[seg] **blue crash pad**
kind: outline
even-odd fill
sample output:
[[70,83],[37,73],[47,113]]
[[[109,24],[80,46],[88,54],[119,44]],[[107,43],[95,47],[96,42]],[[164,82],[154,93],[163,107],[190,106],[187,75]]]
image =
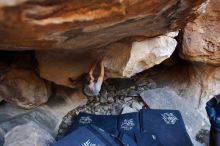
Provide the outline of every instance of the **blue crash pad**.
[[141,131],[150,133],[155,134],[156,138],[165,146],[193,146],[193,145],[187,132],[181,115],[179,111],[175,110],[161,110],[157,109],[145,110],[144,109],[140,111],[140,113]]

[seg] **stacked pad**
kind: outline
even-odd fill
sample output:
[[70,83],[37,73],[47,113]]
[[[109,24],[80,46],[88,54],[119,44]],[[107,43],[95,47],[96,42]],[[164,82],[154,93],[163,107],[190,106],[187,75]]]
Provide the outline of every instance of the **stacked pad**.
[[[81,113],[74,119],[67,136],[60,141],[69,141],[68,139],[79,141],[80,136],[77,137],[77,132],[81,136],[80,130],[83,129],[85,134],[82,138],[87,138],[80,142],[84,142],[90,138],[90,143],[92,138],[100,146],[110,146],[114,145],[116,146],[120,145],[131,146],[191,146],[193,145],[186,131],[183,120],[179,111],[175,110],[156,110],[146,109],[139,112],[124,114],[116,116],[96,115],[89,114],[85,113]],[[65,143],[61,142],[63,146],[70,146]],[[78,146],[75,143],[71,145]],[[62,146],[60,145],[54,145],[57,146]],[[80,146],[85,146],[81,144]],[[91,137],[88,136],[91,135]]]
[[141,110],[140,112],[141,130],[143,133],[146,132],[154,134],[156,139],[160,139],[158,140],[165,146],[193,146],[193,145],[188,134],[187,134],[185,126],[181,115],[179,111],[175,110]]
[[118,116],[96,115],[85,113],[79,113],[79,115],[73,119],[73,122],[68,131],[67,134],[71,133],[73,131],[78,128],[78,127],[92,124],[95,125],[100,128],[103,129],[108,132],[114,135],[117,135],[117,120]]
[[139,117],[139,113],[137,112],[133,113],[123,114],[119,116],[109,115],[111,116],[103,115],[94,115],[86,113],[80,113],[74,120],[73,118],[73,122],[69,129],[68,133],[75,130],[76,129],[80,126],[90,125],[91,124],[95,125],[100,128],[103,129],[113,135],[118,136],[119,133],[127,133],[131,135],[132,136],[134,136],[134,133],[138,133],[140,132]]
[[109,134],[103,130],[93,125],[86,125],[88,126],[83,126],[79,127],[61,140],[55,143],[53,146],[124,146],[117,139],[113,137]]

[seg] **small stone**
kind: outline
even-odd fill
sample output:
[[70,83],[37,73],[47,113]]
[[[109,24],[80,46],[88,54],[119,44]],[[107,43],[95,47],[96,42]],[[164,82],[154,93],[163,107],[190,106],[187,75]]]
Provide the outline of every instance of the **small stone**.
[[114,102],[114,98],[112,97],[108,97],[108,101],[110,102]]
[[132,108],[139,110],[142,109],[143,106],[141,105],[137,102],[133,102],[132,104]]
[[107,110],[108,112],[109,106],[103,106],[103,108],[106,112]]
[[136,90],[140,91],[144,91],[146,89],[142,87],[138,87],[138,89]]
[[131,86],[130,89],[135,89],[136,87],[135,86]]
[[116,94],[112,91],[111,91],[109,92],[108,93],[108,97],[114,97],[115,95]]
[[121,95],[127,95],[127,90],[129,89],[122,89],[124,90],[120,90],[118,93]]
[[128,113],[137,112],[137,110],[130,107],[126,105],[125,104],[121,113],[122,114]]
[[100,115],[100,113],[99,112],[95,112],[95,115]]
[[128,94],[126,95],[134,97],[139,96],[139,93],[135,90],[130,90]]
[[94,104],[95,107],[101,104],[98,102]]
[[100,97],[100,103],[105,103],[109,100],[107,98]]
[[133,97],[128,97],[123,99],[125,100],[123,101],[127,102],[133,99],[131,98]]

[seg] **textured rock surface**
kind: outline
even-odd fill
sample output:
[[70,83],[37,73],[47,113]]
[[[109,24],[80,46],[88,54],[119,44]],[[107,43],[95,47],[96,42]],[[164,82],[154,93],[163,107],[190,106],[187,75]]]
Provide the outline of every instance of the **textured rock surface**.
[[34,72],[30,70],[22,69],[11,68],[6,74],[2,81],[1,80],[0,89],[0,97],[4,99],[6,101],[21,107],[26,108],[32,108],[40,105],[47,102],[50,95],[50,88],[48,84],[43,80],[37,76]]
[[156,0],[105,0],[65,1],[55,0],[51,1],[43,0],[38,1],[32,0],[15,0],[11,1],[1,0],[0,3],[0,48],[6,50],[13,49],[17,50],[36,49],[74,49],[79,51],[83,51],[104,46],[115,41],[131,36],[145,36],[150,37],[160,35],[170,31],[175,31],[183,27],[188,21],[193,20],[202,4],[206,0],[166,0],[162,1]]
[[130,45],[132,46],[127,47],[127,44],[123,43],[118,43],[111,45],[108,46],[108,51],[106,54],[107,58],[106,56],[105,66],[108,71],[109,69],[109,75],[108,73],[106,74],[110,77],[130,77],[136,74],[152,67],[155,65],[159,64],[166,59],[170,57],[175,49],[177,44],[176,40],[171,37],[165,36],[158,36],[160,37],[156,37],[134,42]]
[[35,123],[40,127],[47,131],[49,133],[54,137],[57,135],[60,124],[63,120],[63,117],[70,111],[78,107],[79,106],[86,104],[87,100],[81,93],[72,89],[60,87],[61,86],[57,86],[54,90],[54,94],[47,103],[47,104],[42,105],[33,109],[29,110],[22,109],[7,103],[1,104],[0,109],[0,139],[13,128],[19,125],[25,124],[30,122],[34,122]]
[[205,13],[198,17],[194,22],[187,24],[187,26],[184,30],[183,43],[182,49],[180,54],[183,58],[188,60],[206,63],[214,65],[220,65],[220,35],[220,27],[219,22],[220,24],[220,10],[219,12],[220,6],[220,0],[210,0],[210,1],[207,6]]
[[196,109],[200,110],[204,117],[207,117],[205,110],[204,112],[205,104],[212,96],[213,96],[219,93],[220,77],[220,68],[218,67],[196,63],[182,63],[166,69],[162,72],[164,73],[159,73],[153,76],[152,79],[157,83],[158,87],[162,87],[167,86],[175,90],[179,96],[184,97],[185,102],[187,102],[191,103],[190,106]]
[[39,126],[32,122],[28,123],[23,125],[17,126],[10,131],[5,135],[5,139],[4,146],[50,146],[55,140],[48,132],[41,128]]
[[[166,59],[169,58],[175,49],[177,43],[175,39],[171,37],[167,36],[160,36],[156,37],[147,39],[143,39],[129,43],[133,41],[129,39],[127,40],[121,41],[112,44],[105,48],[106,52],[104,54],[104,64],[106,71],[106,77],[130,77],[140,72],[160,63]],[[84,53],[75,54],[74,51],[36,51],[36,56],[39,63],[39,69],[41,77],[58,84],[70,87],[75,87],[69,80],[70,77],[74,79],[78,77],[83,73],[87,72],[92,64],[99,54],[92,54],[88,52]]]

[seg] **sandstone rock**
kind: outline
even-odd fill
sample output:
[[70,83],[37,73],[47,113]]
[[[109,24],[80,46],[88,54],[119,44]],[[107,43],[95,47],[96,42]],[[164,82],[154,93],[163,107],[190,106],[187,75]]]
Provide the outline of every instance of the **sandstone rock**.
[[183,58],[188,60],[206,63],[219,66],[220,64],[220,53],[219,55],[220,47],[220,24],[219,26],[220,21],[219,17],[220,13],[219,8],[220,10],[220,0],[210,0],[210,1],[207,6],[205,13],[200,16],[194,21],[192,23],[188,23],[186,28],[184,29],[183,42],[182,49],[180,53],[182,57]]
[[183,117],[187,129],[189,133],[192,138],[195,138],[196,133],[201,129],[201,127],[205,125],[203,117],[202,117],[198,111],[194,109],[190,106],[191,104],[185,101],[185,99],[179,96],[178,96],[176,92],[170,88],[164,87],[166,88],[161,88],[153,89],[145,91],[141,94],[141,96],[145,102],[150,108],[155,109],[170,109],[179,110],[181,113]]
[[132,43],[131,47],[124,43],[116,43],[112,45],[109,45],[108,50],[106,57],[105,64],[110,73],[107,72],[107,75],[111,77],[130,77],[136,74],[152,67],[160,63],[171,56],[177,44],[176,40],[170,37],[166,36],[158,36],[160,37],[151,38],[140,41],[136,41]]
[[23,125],[17,126],[10,131],[5,135],[5,141],[4,146],[41,146],[49,146],[55,141],[53,137],[43,129],[38,126],[34,123],[28,123]]
[[[160,37],[151,38],[139,41],[136,41],[131,44],[130,41],[122,41],[112,44],[105,48],[106,51],[104,55],[104,64],[106,71],[106,77],[115,77],[113,78],[122,77],[130,77],[142,71],[150,68],[160,63],[169,57],[173,52],[177,44],[176,40],[170,37],[166,36],[158,36]],[[40,76],[43,78],[56,83],[56,84],[63,85],[69,87],[75,87],[76,85],[72,84],[69,79],[70,78],[76,79],[78,77],[82,74],[88,72],[91,65],[94,61],[100,54],[90,53],[89,52],[76,54],[74,51],[36,51],[36,57],[39,63]]]
[[186,63],[182,64],[178,64],[163,71],[161,70],[162,73],[157,74],[151,77],[156,83],[158,88],[159,87],[167,86],[173,89],[179,96],[184,97],[185,102],[191,103],[190,106],[196,109],[201,110],[201,115],[202,113],[204,117],[207,117],[205,110],[205,104],[209,99],[215,95],[220,93],[219,90],[220,86],[220,68],[218,67],[203,64],[199,63]]
[[[168,88],[173,90],[181,99],[183,105],[188,104],[184,110],[186,111],[190,110],[192,112],[196,111],[197,114],[203,118],[198,121],[205,124],[199,128],[200,127],[196,127],[192,130],[194,134],[198,134],[194,132],[202,129],[210,129],[209,121],[207,117],[207,114],[205,110],[205,105],[208,100],[213,96],[219,93],[220,77],[219,72],[220,74],[220,68],[218,67],[203,64],[199,63],[195,63],[177,62],[175,66],[169,67],[163,68],[165,69],[160,68],[158,72],[153,74],[149,77],[144,77],[152,79],[157,84],[157,88],[163,88],[167,86]],[[171,106],[169,102],[162,104],[162,99],[158,101],[154,99],[149,99],[159,108],[161,103],[162,106],[170,107]],[[179,102],[175,102],[173,105],[177,106]],[[159,90],[158,92],[154,91],[159,95],[160,94]],[[181,109],[182,105],[176,108]],[[165,97],[171,96],[170,94]],[[190,113],[187,115],[190,116]]]
[[2,98],[6,101],[18,106],[29,109],[40,105],[48,101],[48,99],[50,95],[50,88],[48,84],[43,80],[36,75],[34,71],[29,70],[12,68],[7,73],[1,82],[0,87],[0,97]]
[[49,133],[55,138],[57,134],[60,127],[59,127],[65,116],[72,110],[78,107],[79,106],[86,104],[87,100],[80,92],[69,88],[59,87],[61,86],[56,86],[54,89],[54,93],[51,97],[47,104],[44,104],[38,107],[34,108],[30,110],[26,110],[18,107],[7,103],[0,106],[0,137],[5,135],[7,133],[13,128],[19,125],[28,123],[29,122],[33,122],[37,124],[37,125],[45,130]]
[[125,0],[103,1],[96,0],[84,1],[62,1],[56,0],[52,1],[42,0],[38,1],[28,0],[13,0],[9,1],[5,0],[0,0],[0,21],[1,25],[0,32],[1,36],[0,43],[0,48],[6,50],[49,49],[72,49],[80,51],[84,51],[94,48],[98,48],[121,39],[131,36],[142,36],[153,37],[182,28],[187,22],[192,21],[199,11],[201,6],[206,0],[198,0],[194,1],[190,0],[165,0],[167,1],[150,0],[146,1],[142,0]]

